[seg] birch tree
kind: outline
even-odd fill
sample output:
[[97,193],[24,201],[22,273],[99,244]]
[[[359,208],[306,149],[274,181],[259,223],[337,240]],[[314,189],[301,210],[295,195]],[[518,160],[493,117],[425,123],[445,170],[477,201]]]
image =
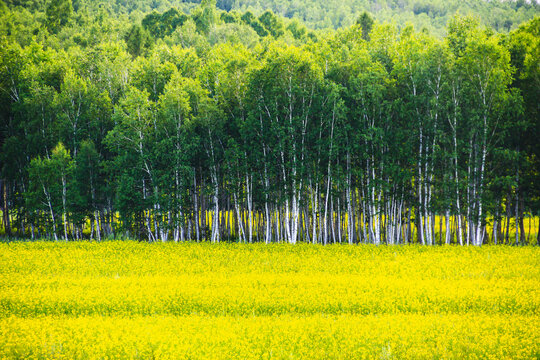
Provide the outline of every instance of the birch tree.
[[485,210],[484,201],[488,154],[493,143],[493,136],[499,125],[499,116],[497,104],[501,102],[506,95],[506,89],[510,82],[511,74],[508,51],[503,48],[495,37],[489,37],[477,31],[468,37],[463,55],[458,61],[457,65],[462,72],[464,80],[464,89],[467,101],[463,107],[466,111],[468,121],[467,125],[469,142],[468,151],[468,166],[467,171],[468,177],[467,197],[468,208],[467,212],[468,222],[468,239],[475,245],[482,245],[485,233]]

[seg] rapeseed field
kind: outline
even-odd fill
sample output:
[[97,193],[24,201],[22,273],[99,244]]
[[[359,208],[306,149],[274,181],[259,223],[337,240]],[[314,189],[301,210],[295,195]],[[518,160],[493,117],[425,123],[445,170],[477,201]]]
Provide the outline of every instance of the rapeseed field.
[[0,358],[5,359],[479,359],[539,359],[540,353],[540,249],[535,247],[499,247],[341,246],[181,243],[148,244],[130,241],[119,242],[22,242],[0,243]]

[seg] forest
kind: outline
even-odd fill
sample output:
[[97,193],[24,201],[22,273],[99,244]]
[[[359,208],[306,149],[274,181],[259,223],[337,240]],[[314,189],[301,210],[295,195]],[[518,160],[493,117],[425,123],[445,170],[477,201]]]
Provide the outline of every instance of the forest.
[[[317,1],[295,2],[264,1],[258,2],[203,0],[200,4],[171,1],[96,2],[83,0],[0,1],[0,140],[2,229],[6,236],[73,240],[86,239],[134,238],[149,241],[205,241],[406,244],[539,244],[538,217],[540,210],[540,127],[538,102],[540,85],[540,20],[537,2],[481,2],[483,11],[508,11],[507,24],[484,23],[479,13],[468,15],[446,11],[421,23],[421,13],[431,15],[441,4],[429,2],[382,2],[380,11],[367,1],[327,2],[316,18],[305,12]],[[415,15],[396,21],[389,9],[402,5]],[[346,18],[329,19],[338,3],[363,11],[345,10]]]
[[[295,19],[314,29],[338,28],[352,26],[364,12],[369,12],[380,22],[394,22],[399,28],[411,23],[418,29],[424,28],[440,37],[444,36],[447,22],[457,13],[464,15],[472,15],[478,18],[482,24],[491,27],[497,31],[506,32],[516,28],[522,23],[537,15],[540,7],[537,0],[517,0],[513,1],[503,0],[470,0],[466,1],[450,0],[314,0],[217,0],[216,5],[219,10],[243,13],[249,11],[258,15],[268,10],[284,18]],[[92,0],[73,0],[73,8],[79,14],[95,14],[101,12],[128,19],[132,22],[137,21],[152,11],[163,13],[174,7],[185,13],[190,13],[202,0]],[[30,13],[45,12],[48,0],[3,0],[11,9],[18,6],[27,9]]]

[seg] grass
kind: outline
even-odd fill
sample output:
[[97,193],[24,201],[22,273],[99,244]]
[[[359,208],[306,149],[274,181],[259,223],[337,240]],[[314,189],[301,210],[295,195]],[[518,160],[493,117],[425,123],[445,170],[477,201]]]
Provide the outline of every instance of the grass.
[[171,243],[112,242],[22,242],[0,243],[0,358],[56,358],[101,359],[105,358],[268,359],[434,359],[535,359],[540,357],[540,249],[535,247],[486,246],[482,247],[360,246],[266,245]]

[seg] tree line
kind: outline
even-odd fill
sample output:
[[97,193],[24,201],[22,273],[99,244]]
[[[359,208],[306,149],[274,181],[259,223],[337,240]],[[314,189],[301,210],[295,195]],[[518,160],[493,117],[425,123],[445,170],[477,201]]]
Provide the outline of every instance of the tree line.
[[[7,234],[36,238],[68,239],[130,237],[152,241],[232,241],[399,244],[404,243],[439,244],[530,243],[523,218],[539,214],[539,139],[538,103],[539,17],[504,36],[481,26],[473,18],[456,16],[448,24],[443,40],[408,26],[399,31],[394,25],[374,23],[364,16],[357,24],[320,36],[283,39],[277,16],[253,17],[268,34],[254,34],[255,43],[223,37],[211,42],[216,27],[233,24],[208,0],[186,17],[179,12],[149,14],[139,25],[124,26],[125,36],[115,40],[107,36],[107,26],[99,32],[103,42],[52,46],[59,38],[53,35],[24,44],[4,37],[0,49],[0,75],[2,127],[2,223]],[[169,20],[177,29],[160,25]]]
[[[456,12],[466,15],[478,16],[484,24],[502,32],[507,32],[516,28],[522,23],[537,15],[540,8],[538,0],[497,0],[493,1],[475,0],[468,1],[452,0],[380,0],[376,1],[362,0],[299,0],[295,1],[283,0],[217,0],[216,4],[218,9],[229,12],[252,12],[258,16],[268,10],[284,18],[296,19],[313,29],[341,28],[353,25],[363,12],[370,12],[381,22],[394,22],[402,28],[409,22],[419,29],[425,28],[439,36],[443,36],[446,24]],[[139,17],[152,12],[164,13],[172,7],[188,14],[200,4],[202,0],[118,0],[114,1],[102,0],[73,0],[73,9],[79,13],[92,13],[102,11],[119,16]],[[3,0],[10,8],[23,7],[32,11],[44,11],[54,1],[40,0]]]

